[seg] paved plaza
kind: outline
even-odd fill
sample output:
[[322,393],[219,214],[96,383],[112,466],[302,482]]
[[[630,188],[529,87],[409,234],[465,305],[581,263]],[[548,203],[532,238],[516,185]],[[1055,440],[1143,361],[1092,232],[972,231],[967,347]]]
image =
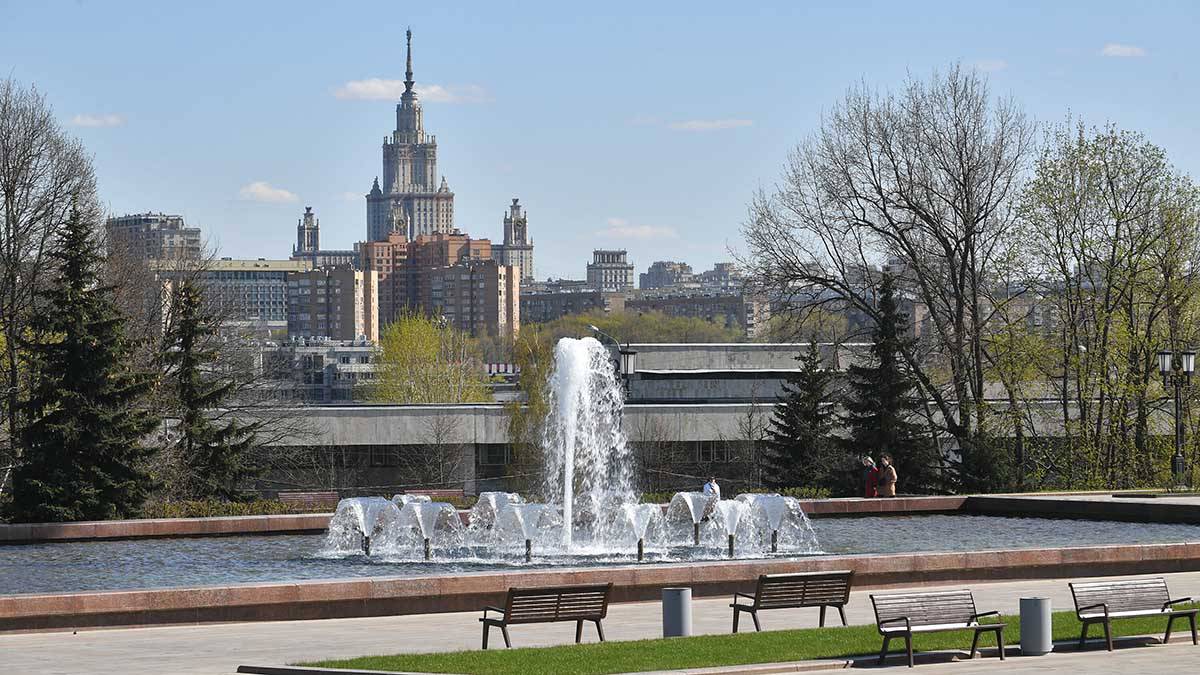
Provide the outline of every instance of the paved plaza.
[[[8,675],[40,674],[147,675],[229,675],[241,664],[274,665],[304,661],[387,653],[478,649],[480,636],[479,612],[303,621],[156,627],[0,635],[0,671]],[[1151,648],[1128,647],[1113,657],[1106,653],[1066,654],[1006,661],[990,658],[968,663],[930,663],[920,670],[927,673],[1044,672],[1129,672],[1136,669],[1144,673],[1195,672],[1200,666],[1200,648],[1186,647],[1182,645]],[[1020,596],[1051,597],[1055,611],[1072,608],[1067,579],[970,584],[981,612],[993,609],[1017,615]],[[610,641],[659,637],[661,629],[661,607],[656,601],[613,605],[604,626]],[[715,635],[731,631],[729,597],[699,599],[694,602],[694,632]],[[570,643],[573,639],[573,624],[517,626],[511,630],[515,646],[537,646]],[[768,630],[816,626],[817,610],[779,610],[762,614],[763,627]],[[1174,595],[1200,596],[1200,571],[1165,575]],[[851,623],[872,624],[873,616],[867,590],[854,593],[846,612]],[[595,634],[585,628],[585,640],[595,640]]]

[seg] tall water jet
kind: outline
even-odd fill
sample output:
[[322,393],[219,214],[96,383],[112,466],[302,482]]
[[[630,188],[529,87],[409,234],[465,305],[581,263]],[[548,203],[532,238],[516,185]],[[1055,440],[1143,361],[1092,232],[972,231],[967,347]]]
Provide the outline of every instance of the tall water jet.
[[661,508],[656,504],[624,504],[623,511],[637,540],[637,559],[640,563],[644,558],[644,542],[649,525],[656,518],[661,518]]
[[693,528],[693,544],[698,546],[700,542],[700,524],[714,499],[708,495],[701,492],[678,492],[673,496],[668,508],[667,517],[679,518],[681,513],[685,517],[690,518]]
[[718,515],[722,526],[727,535],[728,551],[729,557],[733,557],[735,550],[735,538],[737,530],[742,518],[749,510],[746,502],[737,500],[718,500],[714,506],[714,513]]
[[545,492],[548,502],[562,511],[562,546],[568,553],[581,538],[588,544],[602,544],[618,535],[618,506],[636,502],[631,482],[632,457],[621,427],[623,392],[610,352],[595,338],[562,338],[555,347],[553,369],[549,377],[549,413],[545,427],[544,444],[546,461]]

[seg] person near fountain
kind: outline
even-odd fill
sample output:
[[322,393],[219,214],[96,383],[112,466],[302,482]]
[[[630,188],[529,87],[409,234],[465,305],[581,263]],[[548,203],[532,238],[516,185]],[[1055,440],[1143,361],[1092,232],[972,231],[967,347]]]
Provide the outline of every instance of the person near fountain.
[[720,488],[715,477],[710,477],[709,481],[703,485],[703,493],[707,496],[716,501],[721,500],[721,493]]
[[878,485],[878,496],[883,497],[896,497],[896,484],[898,479],[898,475],[896,469],[893,464],[893,460],[890,454],[882,453],[880,461],[883,468],[879,470]]
[[874,460],[869,456],[864,456],[862,460],[864,471],[864,497],[869,498],[873,498],[878,496],[878,484],[880,475],[880,471],[876,466]]

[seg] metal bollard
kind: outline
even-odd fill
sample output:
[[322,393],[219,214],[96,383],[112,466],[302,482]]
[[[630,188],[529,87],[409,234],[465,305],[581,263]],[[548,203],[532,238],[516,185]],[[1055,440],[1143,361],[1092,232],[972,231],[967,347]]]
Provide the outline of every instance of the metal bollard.
[[1022,655],[1031,656],[1039,656],[1053,651],[1052,638],[1051,603],[1048,597],[1022,597],[1020,601],[1020,647]]
[[662,592],[663,632],[663,637],[679,637],[692,635],[691,588],[664,588]]

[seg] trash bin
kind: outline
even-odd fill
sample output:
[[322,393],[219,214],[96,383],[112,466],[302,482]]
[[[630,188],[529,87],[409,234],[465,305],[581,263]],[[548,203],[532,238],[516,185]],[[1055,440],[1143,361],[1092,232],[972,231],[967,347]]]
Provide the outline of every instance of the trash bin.
[[692,629],[691,588],[664,588],[662,592],[663,632],[663,637],[672,637],[691,636]]
[[1020,601],[1020,646],[1021,654],[1027,656],[1040,656],[1052,651],[1051,610],[1051,603],[1049,598],[1041,597],[1022,597]]

